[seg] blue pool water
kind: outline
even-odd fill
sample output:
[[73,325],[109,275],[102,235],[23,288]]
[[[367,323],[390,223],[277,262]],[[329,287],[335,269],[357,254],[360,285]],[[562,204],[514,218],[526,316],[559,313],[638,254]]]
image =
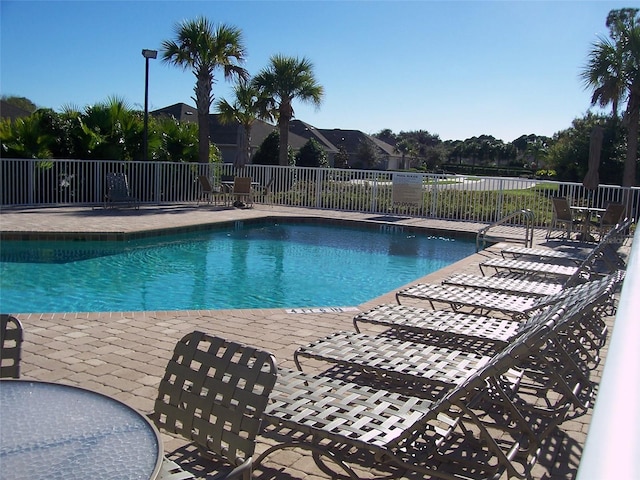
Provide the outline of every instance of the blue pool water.
[[468,240],[427,236],[416,232],[379,231],[366,228],[285,223],[238,226],[203,232],[119,242],[82,241],[76,242],[3,241],[0,251],[0,311],[8,313],[223,309],[231,308],[283,308],[349,306],[358,305],[448,265],[475,252],[475,244]]

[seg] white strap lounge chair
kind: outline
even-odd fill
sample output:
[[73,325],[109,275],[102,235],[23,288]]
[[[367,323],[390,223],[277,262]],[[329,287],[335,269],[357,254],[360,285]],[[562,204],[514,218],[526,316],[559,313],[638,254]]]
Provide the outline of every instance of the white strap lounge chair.
[[545,308],[561,300],[564,296],[577,294],[589,288],[589,284],[580,284],[565,288],[558,293],[537,297],[504,293],[475,288],[462,287],[450,285],[428,284],[417,284],[401,290],[396,293],[397,304],[402,304],[401,299],[411,299],[423,302],[428,302],[433,309],[437,309],[435,304],[447,306],[452,310],[491,316],[500,315],[516,320],[523,320],[529,317],[537,310]]
[[[551,248],[534,248],[511,245],[501,249],[501,256],[506,259],[508,256],[513,258],[532,257],[538,260],[552,259],[565,260],[580,265],[590,254],[594,247],[585,251],[573,246],[569,249],[562,250]],[[626,218],[621,220],[614,225],[609,225],[606,234],[601,237],[599,243],[604,245],[602,251],[604,252],[607,246],[611,246],[612,253],[617,259],[615,265],[620,265],[621,260],[615,251],[615,247],[619,245],[624,234],[631,224],[633,220]],[[609,257],[605,256],[605,262]]]
[[[574,265],[563,265],[558,263],[529,261],[518,259],[514,259],[494,258],[480,263],[479,267],[483,275],[485,275],[485,269],[491,268],[498,272],[505,271],[521,273],[543,277],[568,278],[574,276],[578,271],[589,272],[593,269],[596,262],[604,256],[605,250],[608,246],[609,241],[601,241],[595,246],[578,266]],[[610,269],[614,264],[611,262],[606,262]],[[627,223],[619,225],[620,229]],[[620,262],[615,262],[616,266]]]

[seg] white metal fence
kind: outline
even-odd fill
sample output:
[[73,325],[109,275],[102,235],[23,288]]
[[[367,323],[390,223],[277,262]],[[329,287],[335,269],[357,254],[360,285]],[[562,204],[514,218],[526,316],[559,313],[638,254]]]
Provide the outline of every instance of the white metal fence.
[[421,174],[421,193],[418,202],[399,204],[393,202],[394,172],[384,171],[249,165],[238,171],[230,164],[197,164],[162,162],[0,159],[0,199],[3,206],[102,205],[106,194],[106,175],[113,171],[127,174],[131,194],[143,204],[170,204],[196,202],[201,193],[197,175],[207,175],[215,185],[237,176],[250,176],[256,184],[256,201],[288,206],[401,215],[491,223],[517,210],[527,209],[535,212],[535,225],[546,226],[552,217],[551,196],[567,196],[572,203],[603,207],[610,202],[626,203],[628,214],[636,218],[640,200],[640,189],[602,185],[594,192],[588,191],[579,183],[564,183],[532,179]]

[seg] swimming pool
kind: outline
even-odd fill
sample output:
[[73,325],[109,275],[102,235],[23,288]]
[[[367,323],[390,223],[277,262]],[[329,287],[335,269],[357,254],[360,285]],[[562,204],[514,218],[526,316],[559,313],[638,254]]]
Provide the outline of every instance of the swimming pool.
[[3,241],[0,253],[0,311],[10,313],[39,313],[107,311],[147,311],[246,308],[281,308],[354,306],[388,292],[474,253],[476,244],[470,240],[433,236],[384,225],[378,229],[303,223],[270,223],[245,224],[239,223],[207,231],[124,241]]

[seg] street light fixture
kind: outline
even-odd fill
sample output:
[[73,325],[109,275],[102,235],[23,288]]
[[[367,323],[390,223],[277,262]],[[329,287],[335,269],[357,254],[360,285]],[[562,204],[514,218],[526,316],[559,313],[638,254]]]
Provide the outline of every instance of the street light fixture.
[[149,59],[156,59],[158,52],[155,50],[143,49],[142,52],[143,57],[145,57],[145,92],[144,115],[144,134],[143,138],[144,158],[146,160],[148,160],[148,90],[149,68]]

